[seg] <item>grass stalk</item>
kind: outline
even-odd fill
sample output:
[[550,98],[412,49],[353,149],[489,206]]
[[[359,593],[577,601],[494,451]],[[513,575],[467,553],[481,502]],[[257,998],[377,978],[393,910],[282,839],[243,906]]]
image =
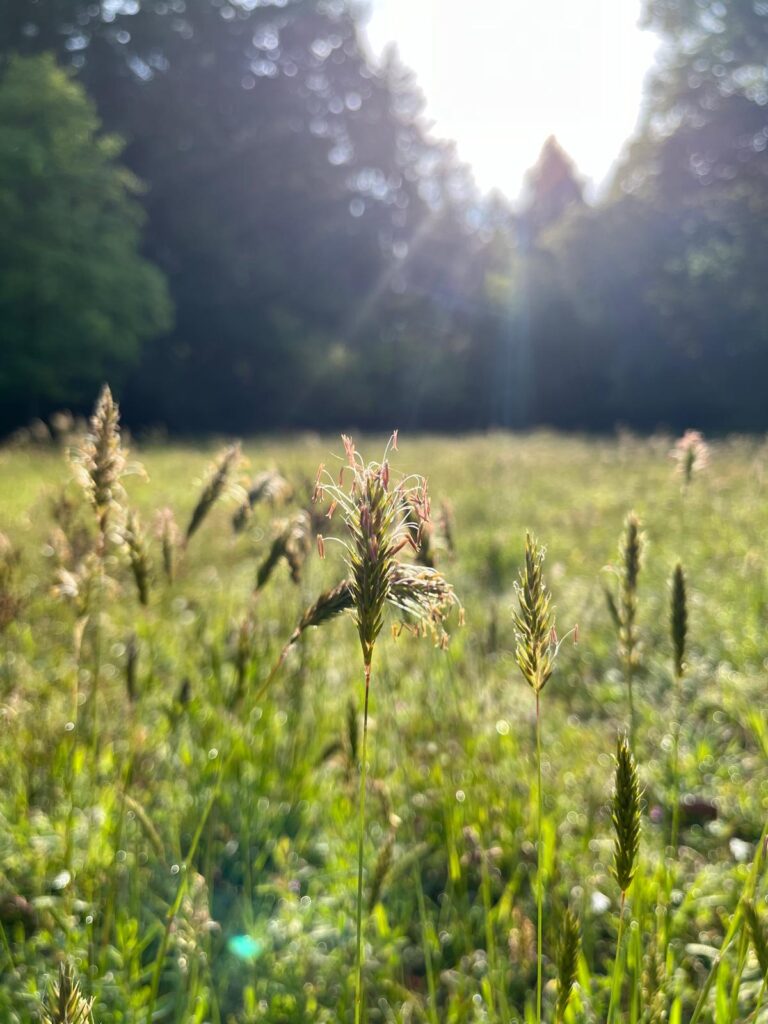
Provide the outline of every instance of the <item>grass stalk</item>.
[[606,1024],[613,1024],[614,1017],[616,1008],[620,1001],[620,992],[623,973],[622,969],[623,965],[622,950],[624,927],[624,918],[626,898],[626,893],[622,892],[620,901],[619,922],[617,937],[616,955],[614,965],[608,1011],[606,1020]]
[[678,847],[679,831],[680,809],[679,752],[680,724],[677,720],[673,723],[672,738],[673,742],[672,757],[672,785],[673,789],[672,796],[671,832],[670,844],[675,854]]
[[418,864],[414,861],[414,883],[416,888],[417,900],[422,937],[429,1004],[427,1014],[430,1024],[440,1024],[437,1015],[437,998],[433,963],[427,927],[426,910],[422,883],[418,868]]
[[543,958],[543,807],[542,772],[541,766],[542,756],[541,729],[540,692],[536,691],[536,747],[537,769],[537,1024],[542,1021],[542,994],[543,980],[542,976]]
[[358,855],[356,925],[355,1024],[361,1024],[362,1016],[363,993],[362,982],[363,952],[362,918],[363,902],[363,866],[365,823],[365,805],[367,778],[367,744],[369,697],[371,672],[371,665],[369,660],[364,666],[365,686],[362,747],[361,754],[359,804]]

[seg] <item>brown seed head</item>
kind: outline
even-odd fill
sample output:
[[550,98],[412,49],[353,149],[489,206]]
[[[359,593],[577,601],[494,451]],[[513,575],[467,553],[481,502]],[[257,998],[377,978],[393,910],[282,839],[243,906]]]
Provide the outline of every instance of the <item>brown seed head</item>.
[[672,584],[671,613],[670,624],[674,655],[674,665],[675,675],[679,680],[683,676],[685,664],[685,655],[687,632],[687,608],[686,579],[682,566],[679,562],[674,569]]
[[192,514],[185,535],[185,544],[199,528],[213,506],[223,494],[229,478],[241,457],[240,444],[235,444],[221,452],[208,471],[207,478]]
[[545,552],[531,535],[526,534],[525,565],[521,572],[516,588],[520,611],[512,612],[516,635],[515,659],[524,677],[536,694],[542,690],[551,676],[557,651],[557,644],[553,642],[554,614],[551,608],[551,596],[543,580],[542,569]]
[[123,533],[125,543],[140,602],[143,606],[147,606],[149,602],[149,590],[151,566],[144,535],[138,514],[134,510],[130,510],[127,515],[126,524]]
[[108,519],[113,509],[121,507],[124,497],[124,492],[120,481],[126,470],[126,454],[121,445],[118,404],[114,402],[110,388],[105,383],[98,398],[89,424],[90,428],[74,456],[74,461],[79,470],[78,476],[87,496],[97,515],[102,539],[106,535]]

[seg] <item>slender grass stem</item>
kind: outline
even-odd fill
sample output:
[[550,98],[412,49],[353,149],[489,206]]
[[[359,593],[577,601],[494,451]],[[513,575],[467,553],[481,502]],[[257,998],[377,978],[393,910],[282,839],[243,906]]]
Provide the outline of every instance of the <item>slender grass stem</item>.
[[624,915],[626,899],[626,893],[622,892],[621,897],[616,952],[609,1004],[606,1024],[612,1024],[616,1007],[620,1000],[620,994],[622,974],[622,946],[624,927]]
[[735,1022],[738,1018],[738,1003],[742,977],[746,963],[749,950],[749,929],[745,920],[742,930],[739,946],[737,961],[737,967],[733,979],[731,989],[731,994],[729,1004],[729,1019]]
[[99,544],[98,565],[98,573],[96,579],[96,606],[95,613],[92,617],[93,635],[92,645],[93,653],[93,677],[90,697],[91,703],[92,754],[94,772],[98,775],[98,764],[100,749],[99,718],[98,705],[100,684],[102,653],[102,614],[104,599],[105,576],[104,569],[104,552],[106,545],[106,540],[103,536]]
[[355,1024],[361,1024],[363,996],[362,985],[363,947],[362,926],[363,888],[363,867],[365,816],[365,806],[367,775],[367,741],[369,700],[371,669],[370,663],[365,664],[365,688],[360,780],[359,809],[358,854],[356,925],[356,970],[355,993]]
[[183,866],[183,872],[174,901],[168,911],[159,950],[155,961],[147,1010],[145,1020],[146,1024],[152,1024],[155,1006],[158,994],[163,965],[164,965],[170,939],[173,923],[181,905],[188,882],[188,873],[187,869],[194,857],[207,821],[219,793],[222,771],[220,765],[218,778],[196,829]]
[[0,940],[2,943],[2,947],[7,957],[12,972],[17,974],[17,968],[10,944],[5,928],[0,921]]
[[670,844],[675,855],[677,851],[679,832],[679,813],[680,793],[679,770],[679,749],[680,723],[676,720],[673,725],[672,778],[672,805],[671,828],[671,839]]
[[627,679],[628,694],[629,714],[629,743],[630,749],[634,754],[635,722],[635,716],[633,696],[633,673],[631,664],[628,664],[626,673]]
[[694,1008],[689,1024],[697,1024],[706,1005],[708,996],[716,977],[723,958],[734,938],[736,933],[736,926],[741,917],[741,913],[737,911],[728,933],[725,938],[719,952],[713,959],[710,970],[700,991],[699,998]]
[[427,1014],[430,1024],[438,1024],[435,980],[431,949],[427,929],[427,919],[422,882],[418,868],[418,864],[414,861],[414,882],[416,890],[425,962],[425,966],[429,1004]]
[[488,993],[489,1011],[489,1016],[492,1021],[497,1020],[497,1016],[493,991],[493,985],[497,975],[495,940],[491,911],[490,882],[487,863],[484,854],[481,863],[481,891],[482,895],[487,959],[490,982]]
[[761,984],[756,1001],[756,1005],[753,1013],[755,1021],[758,1021],[766,989],[766,978],[764,977]]
[[543,822],[543,802],[541,761],[542,759],[540,697],[540,691],[536,691],[536,743],[537,765],[537,801],[538,805],[537,822],[537,1019],[537,1024],[541,1024],[542,1016],[542,971],[543,949],[543,844],[542,832]]

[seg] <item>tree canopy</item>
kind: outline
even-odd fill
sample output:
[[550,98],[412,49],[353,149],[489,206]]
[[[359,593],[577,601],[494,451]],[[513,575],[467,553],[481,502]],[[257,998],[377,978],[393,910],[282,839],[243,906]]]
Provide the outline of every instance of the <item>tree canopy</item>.
[[[76,283],[58,272],[44,237],[12,225],[10,247],[33,245],[46,265],[0,269],[0,294],[20,294],[31,309],[42,281],[55,282],[62,306],[102,326],[78,333],[95,345],[93,358],[62,347],[42,323],[34,345],[24,340],[33,320],[16,320],[27,371],[9,363],[4,379],[21,398],[15,415],[30,414],[43,396],[66,403],[77,403],[96,376],[137,356],[140,338],[155,335],[121,389],[124,409],[134,424],[164,422],[173,429],[243,431],[302,426],[453,428],[546,425],[605,430],[616,425],[764,429],[768,424],[764,385],[768,346],[766,190],[768,9],[755,5],[647,0],[645,21],[665,38],[663,57],[651,83],[645,118],[604,199],[586,203],[578,172],[554,139],[547,140],[517,209],[496,196],[480,197],[451,145],[435,140],[423,118],[423,98],[394,51],[375,63],[361,41],[358,8],[344,0],[125,0],[95,5],[85,0],[7,0],[0,15],[0,55],[53,53],[88,91],[108,132],[127,140],[120,159],[145,186],[130,206],[134,255],[139,238],[138,200],[146,217],[140,252],[165,275],[176,316],[171,327],[157,274],[136,256],[132,270],[113,273],[127,309],[113,329],[98,312],[107,297],[80,301]],[[38,231],[55,231],[55,189],[50,181],[52,212],[36,201]],[[25,189],[3,174],[4,202],[18,205]],[[86,258],[107,276],[100,248],[93,247]],[[107,136],[98,143],[113,167],[117,152]],[[80,131],[98,138],[92,108]],[[48,75],[74,90],[48,58]],[[155,284],[132,280],[140,268]]]
[[0,81],[0,310],[0,404],[7,413],[23,406],[23,396],[32,396],[38,408],[90,398],[93,389],[106,374],[120,379],[126,366],[137,363],[141,341],[170,325],[169,303],[161,274],[136,253],[144,214],[136,198],[139,188],[135,177],[116,162],[122,146],[115,136],[100,136],[98,119],[82,88],[48,56],[11,59]]

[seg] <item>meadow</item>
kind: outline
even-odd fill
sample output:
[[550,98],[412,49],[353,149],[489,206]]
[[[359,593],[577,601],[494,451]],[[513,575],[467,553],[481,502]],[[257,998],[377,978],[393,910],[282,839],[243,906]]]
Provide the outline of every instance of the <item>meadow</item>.
[[[431,496],[431,557],[462,603],[446,617],[447,645],[406,628],[389,612],[375,645],[369,707],[362,901],[362,1019],[372,1022],[525,1022],[537,1020],[537,891],[543,900],[541,1020],[725,1023],[768,1019],[768,913],[763,866],[768,773],[766,670],[768,602],[768,443],[738,437],[711,443],[708,464],[686,479],[670,456],[672,437],[592,439],[546,434],[411,438],[405,433],[389,456],[393,486],[402,474],[423,474]],[[327,520],[328,500],[310,503],[319,463],[337,473],[345,454],[339,438],[307,436],[245,443],[185,544],[183,540],[222,446],[149,441],[129,447],[146,472],[126,475],[105,523],[83,465],[72,471],[79,436],[0,448],[0,972],[0,1021],[72,1021],[54,1007],[59,965],[67,964],[96,1024],[289,1024],[354,1020],[363,661],[352,607],[287,643],[307,607],[346,576],[344,549],[329,536],[320,559],[314,534],[345,536],[342,509]],[[542,834],[538,820],[536,696],[516,664],[518,590],[528,530],[547,550],[542,569],[556,617],[556,658],[541,698]],[[625,899],[615,875],[616,740],[630,728],[626,677],[630,660],[634,707],[632,741],[641,791],[639,851]],[[605,595],[622,615],[622,536],[632,510],[642,530],[630,656]],[[678,560],[685,570],[687,624],[684,654],[676,665],[671,580]],[[355,438],[366,459],[382,459],[387,438]],[[396,557],[411,564],[419,553],[406,546]]]

